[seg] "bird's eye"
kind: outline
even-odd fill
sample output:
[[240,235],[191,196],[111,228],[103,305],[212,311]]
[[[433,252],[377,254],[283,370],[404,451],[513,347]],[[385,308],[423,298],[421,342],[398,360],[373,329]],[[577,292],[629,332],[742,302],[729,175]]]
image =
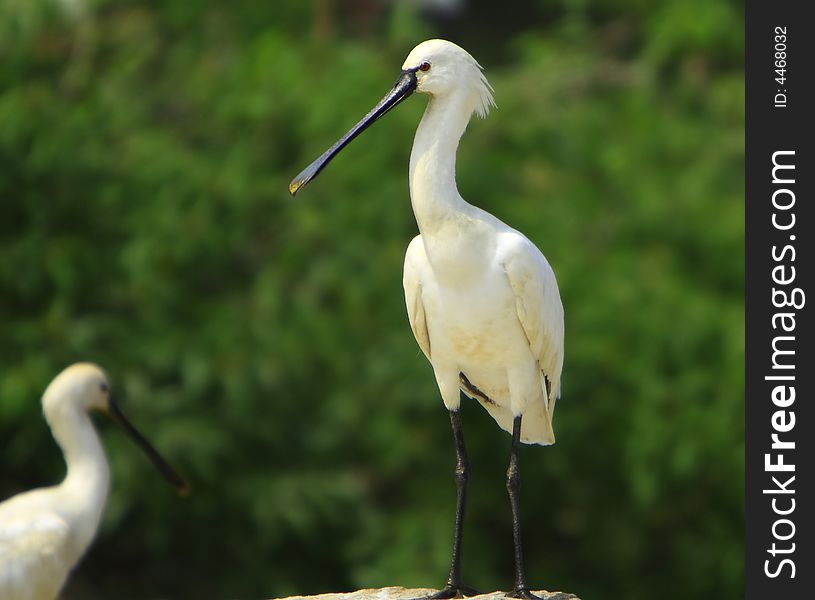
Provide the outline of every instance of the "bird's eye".
[[104,382],[102,382],[99,387],[101,392],[104,393],[105,393],[109,392],[109,388],[110,389],[108,384]]
[[423,61],[419,66],[419,70],[423,71],[424,72],[428,71],[431,67],[430,63],[426,61]]

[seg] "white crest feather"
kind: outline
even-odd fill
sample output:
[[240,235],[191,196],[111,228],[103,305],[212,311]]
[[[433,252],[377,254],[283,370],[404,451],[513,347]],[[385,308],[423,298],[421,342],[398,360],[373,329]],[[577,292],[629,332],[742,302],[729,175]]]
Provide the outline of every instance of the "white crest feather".
[[488,115],[491,108],[496,106],[493,95],[494,90],[484,74],[483,69],[479,63],[473,59],[475,64],[479,70],[479,77],[477,86],[477,90],[479,97],[479,102],[476,107],[475,111],[479,117],[484,118]]

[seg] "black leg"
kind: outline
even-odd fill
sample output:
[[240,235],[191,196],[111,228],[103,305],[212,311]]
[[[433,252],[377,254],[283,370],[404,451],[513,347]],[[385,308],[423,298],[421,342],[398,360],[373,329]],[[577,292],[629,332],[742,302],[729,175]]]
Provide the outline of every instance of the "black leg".
[[463,521],[465,508],[467,483],[469,478],[470,468],[463,435],[460,411],[450,411],[450,416],[456,452],[456,458],[455,479],[457,491],[457,500],[454,537],[450,573],[445,587],[429,597],[434,600],[440,600],[450,598],[461,598],[465,596],[476,595],[476,591],[463,585],[461,575],[461,545],[463,529]]
[[542,600],[531,593],[526,580],[523,559],[519,501],[521,482],[518,455],[520,441],[521,423],[522,417],[518,416],[514,418],[510,460],[507,475],[507,486],[512,512],[512,523],[515,558],[515,586],[509,596],[526,600]]

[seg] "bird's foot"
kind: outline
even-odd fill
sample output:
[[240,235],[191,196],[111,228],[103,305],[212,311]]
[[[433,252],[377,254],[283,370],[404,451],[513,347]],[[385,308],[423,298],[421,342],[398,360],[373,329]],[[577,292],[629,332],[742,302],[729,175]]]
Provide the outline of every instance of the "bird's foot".
[[470,587],[461,585],[457,586],[447,584],[442,590],[428,596],[424,600],[446,600],[454,598],[462,598],[479,595],[478,591]]

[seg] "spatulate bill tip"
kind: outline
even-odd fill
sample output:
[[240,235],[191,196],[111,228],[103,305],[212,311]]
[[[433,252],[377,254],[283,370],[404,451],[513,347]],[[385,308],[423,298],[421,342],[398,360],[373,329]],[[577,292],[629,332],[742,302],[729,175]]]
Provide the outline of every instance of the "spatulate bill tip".
[[314,178],[314,174],[307,169],[302,173],[293,179],[289,184],[288,189],[291,196],[294,196]]

